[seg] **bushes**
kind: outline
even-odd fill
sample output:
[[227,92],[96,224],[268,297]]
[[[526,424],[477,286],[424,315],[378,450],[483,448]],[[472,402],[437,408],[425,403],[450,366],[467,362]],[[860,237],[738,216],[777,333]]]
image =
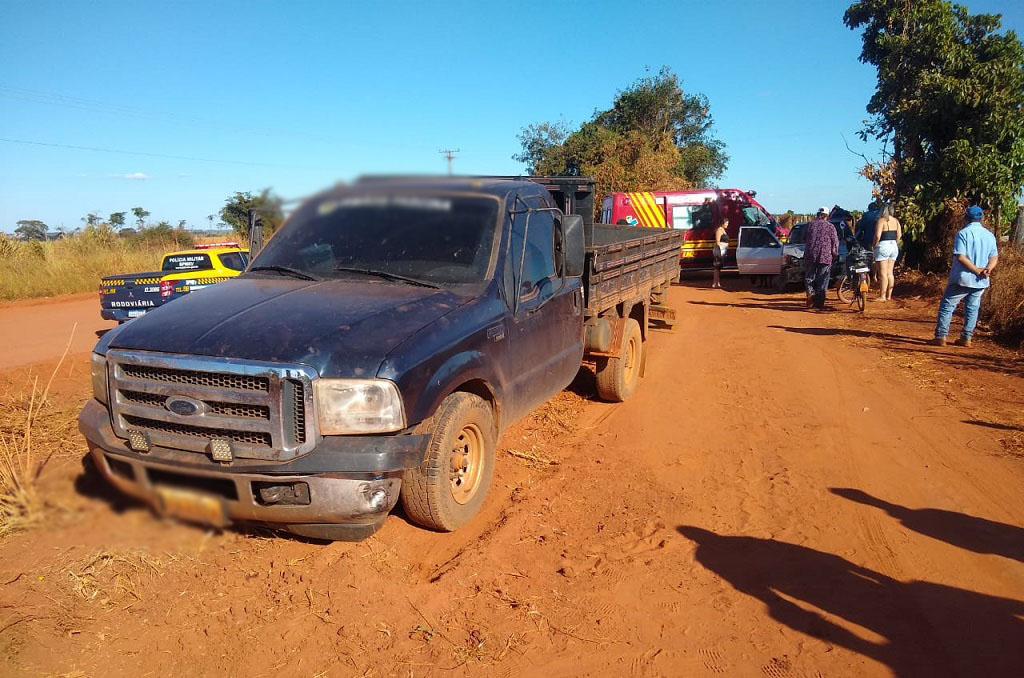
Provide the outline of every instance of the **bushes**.
[[1018,247],[1004,245],[1000,252],[998,265],[994,272],[991,286],[982,303],[981,318],[996,335],[1015,341],[1024,341],[1024,250]]
[[8,300],[95,291],[102,276],[114,274],[156,270],[159,266],[163,255],[166,251],[183,248],[175,242],[146,236],[120,238],[108,228],[87,227],[81,234],[55,241],[43,242],[36,241],[20,242],[0,237],[0,300]]

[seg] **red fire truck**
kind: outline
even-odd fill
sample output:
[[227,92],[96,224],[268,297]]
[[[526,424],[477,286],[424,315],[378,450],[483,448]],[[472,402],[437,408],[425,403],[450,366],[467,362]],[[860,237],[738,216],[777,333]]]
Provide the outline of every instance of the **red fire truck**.
[[680,262],[681,270],[711,269],[713,261],[712,249],[715,228],[728,218],[729,246],[724,266],[735,269],[739,229],[743,226],[764,226],[774,231],[778,229],[776,222],[764,207],[755,200],[755,192],[735,189],[709,189],[691,191],[614,193],[604,198],[602,205],[601,222],[610,224],[623,223],[643,227],[680,229],[685,231]]

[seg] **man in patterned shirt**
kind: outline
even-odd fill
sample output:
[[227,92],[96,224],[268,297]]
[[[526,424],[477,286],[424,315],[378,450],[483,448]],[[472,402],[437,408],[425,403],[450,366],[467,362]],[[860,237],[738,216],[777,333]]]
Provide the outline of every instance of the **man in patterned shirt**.
[[820,207],[816,215],[816,219],[808,225],[804,251],[805,278],[807,295],[807,308],[813,306],[819,310],[824,310],[825,295],[831,275],[832,265],[838,253],[838,237],[835,226],[827,220],[828,211],[826,207]]

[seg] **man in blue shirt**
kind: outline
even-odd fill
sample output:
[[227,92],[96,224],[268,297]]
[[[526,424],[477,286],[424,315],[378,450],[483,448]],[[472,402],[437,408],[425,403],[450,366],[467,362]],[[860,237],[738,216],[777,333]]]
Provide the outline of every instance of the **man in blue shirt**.
[[879,205],[873,201],[868,206],[867,210],[863,215],[856,225],[855,236],[856,239],[864,249],[870,250],[875,233],[876,224],[879,217]]
[[971,205],[964,214],[965,226],[958,232],[954,244],[952,265],[946,289],[939,306],[935,335],[931,343],[937,346],[945,346],[953,311],[966,298],[964,313],[964,324],[961,336],[955,343],[960,346],[970,346],[972,334],[976,326],[982,295],[990,283],[990,276],[998,261],[997,243],[994,234],[982,225],[983,210],[979,207]]

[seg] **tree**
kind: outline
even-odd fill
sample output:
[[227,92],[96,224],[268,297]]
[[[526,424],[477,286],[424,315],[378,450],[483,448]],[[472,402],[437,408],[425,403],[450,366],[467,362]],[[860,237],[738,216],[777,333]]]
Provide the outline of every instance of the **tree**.
[[145,228],[145,219],[152,214],[141,207],[133,207],[131,210],[136,219],[136,225],[138,230]]
[[220,212],[221,220],[230,226],[244,240],[249,240],[249,212],[254,212],[260,216],[265,238],[270,236],[280,225],[284,219],[281,199],[271,193],[269,189],[265,189],[255,196],[249,192],[237,192],[225,201],[225,205]]
[[108,222],[116,229],[120,231],[125,228],[125,222],[126,212],[114,212],[109,215]]
[[205,216],[208,221],[210,230],[213,230],[213,223],[216,218],[217,214],[212,214]]
[[[883,142],[883,156],[878,162],[868,162],[861,172],[875,184],[876,194],[894,204],[913,241],[907,255],[911,262],[933,269],[947,266],[951,244],[951,230],[959,225],[963,208],[972,203],[982,205],[992,216],[998,209],[1006,218],[1015,213],[1016,198],[1024,182],[1024,48],[1014,32],[998,33],[1001,23],[999,15],[970,15],[965,7],[942,0],[897,1],[893,0],[858,0],[847,9],[843,20],[850,29],[863,29],[861,60],[878,68],[878,85],[866,108],[871,117],[861,134],[863,140],[872,137]],[[989,219],[999,234],[1005,224]]]
[[187,224],[187,220],[181,219],[180,221],[179,219],[177,226],[178,230],[185,230],[186,224]]
[[86,223],[87,227],[95,227],[102,223],[102,219],[97,213],[91,212],[81,219],[81,220]]
[[702,94],[685,94],[676,75],[665,66],[657,75],[640,78],[626,89],[617,93],[610,110],[596,112],[592,118],[572,132],[564,122],[533,124],[523,128],[518,137],[523,150],[512,159],[525,163],[530,174],[578,174],[595,176],[599,193],[630,190],[668,190],[704,186],[722,174],[728,160],[723,143],[712,136],[712,120],[707,100]]
[[184,230],[174,228],[168,221],[160,221],[160,222],[138,233],[138,237],[147,242],[159,242],[172,243],[174,247],[181,249],[193,247],[195,243],[193,237]]
[[47,225],[41,220],[20,220],[16,222],[15,234],[25,240],[45,240],[49,229]]

